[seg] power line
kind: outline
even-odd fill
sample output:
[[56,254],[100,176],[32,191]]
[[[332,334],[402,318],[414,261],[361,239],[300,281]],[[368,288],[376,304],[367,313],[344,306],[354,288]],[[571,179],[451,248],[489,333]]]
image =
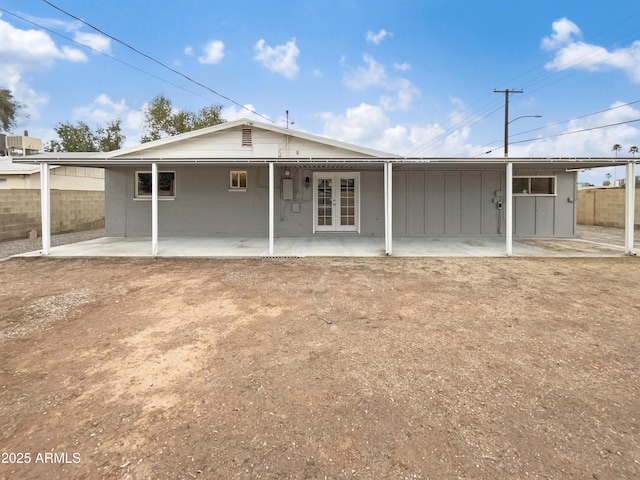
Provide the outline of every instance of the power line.
[[108,53],[97,50],[89,46],[57,32],[37,23],[0,7],[0,11],[1,11],[50,33],[76,44],[93,52],[102,55],[106,57],[154,78],[161,81],[192,94],[208,100],[210,99],[192,90],[186,88],[133,65],[108,54]]
[[151,56],[141,51],[127,43],[107,33],[95,26],[59,7],[47,0],[41,0],[45,3],[64,14],[80,22],[94,30],[122,45],[140,55],[170,71],[199,86],[219,97],[224,99],[233,104],[258,116],[271,123],[275,124],[275,122],[269,118],[250,109],[238,102],[218,92],[204,84],[186,75]]
[[[538,137],[522,140],[511,142],[509,142],[509,145],[532,142],[546,139],[558,137],[571,135],[584,132],[607,128],[638,122],[640,122],[640,118],[604,125],[593,127],[585,128],[577,130],[550,135],[542,137]],[[504,148],[504,144],[500,146],[492,149],[481,154],[473,155],[473,157],[477,157],[488,154],[500,149]]]
[[[593,60],[607,52],[610,48],[622,39],[629,37],[629,32],[606,45],[607,50],[603,52],[602,48],[591,51],[570,62],[566,62],[558,66],[558,71],[551,72],[547,71],[523,83],[523,88],[539,84],[538,88],[528,89],[528,94],[534,93],[577,74],[577,70],[566,73],[564,70],[578,67],[588,62],[592,66],[596,66],[606,61],[612,57],[598,61]],[[497,110],[493,110],[478,119],[474,119],[472,123],[454,123],[450,120],[442,124],[451,126],[427,141],[427,134],[421,139],[413,143],[413,147],[408,147],[404,149],[414,151],[429,148],[451,135],[454,129],[469,127],[490,117]],[[640,15],[640,10],[628,16],[623,20],[586,39],[589,42],[608,31],[612,30],[620,24],[627,22],[631,19]],[[549,59],[533,67],[509,81],[502,84],[513,83],[516,79],[520,79],[548,64],[555,57],[550,57]],[[577,49],[583,42],[576,42],[568,47],[568,51]],[[624,48],[617,51],[614,56],[623,55],[629,48]],[[478,113],[493,106],[493,101],[485,107],[477,109]],[[476,104],[487,95],[485,95],[471,105]]]
[[514,144],[524,143],[557,137],[570,135],[604,128],[608,128],[628,124],[638,122],[640,121],[640,118],[636,118],[636,119],[604,125],[595,127],[586,128],[578,130],[551,135],[543,137],[538,137],[509,143]]

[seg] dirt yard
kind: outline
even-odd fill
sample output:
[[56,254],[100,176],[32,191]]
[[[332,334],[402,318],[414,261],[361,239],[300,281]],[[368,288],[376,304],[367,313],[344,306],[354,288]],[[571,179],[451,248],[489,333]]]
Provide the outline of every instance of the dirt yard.
[[16,259],[0,263],[0,479],[14,479],[622,479],[640,479],[640,260],[635,258],[599,259],[460,259],[425,258],[315,259],[187,260],[95,260]]

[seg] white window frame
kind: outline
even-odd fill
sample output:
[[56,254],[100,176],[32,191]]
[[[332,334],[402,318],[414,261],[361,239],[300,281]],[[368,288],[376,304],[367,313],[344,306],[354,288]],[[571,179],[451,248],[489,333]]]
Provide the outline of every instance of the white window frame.
[[[246,192],[248,187],[248,170],[230,170],[229,177],[229,191],[238,192]],[[242,174],[244,174],[245,181],[245,185],[241,187],[240,180]],[[238,177],[237,178],[237,185],[234,185],[234,176]]]
[[[514,175],[512,179],[528,179],[528,188],[526,193],[522,192],[516,192],[514,183],[513,187],[513,196],[520,196],[524,197],[537,196],[547,196],[545,197],[557,196],[557,175]],[[553,183],[553,193],[531,193],[531,179],[539,178],[552,179]]]
[[[141,201],[151,201],[152,197],[151,193],[148,194],[144,193],[140,193],[138,188],[139,184],[138,178],[139,174],[147,174],[152,175],[152,172],[149,170],[136,170],[134,178],[134,200]],[[162,195],[159,191],[158,199],[159,201],[175,200],[176,196],[177,182],[177,178],[176,171],[170,171],[164,170],[158,172],[158,177],[163,174],[169,173],[173,173],[173,195]]]

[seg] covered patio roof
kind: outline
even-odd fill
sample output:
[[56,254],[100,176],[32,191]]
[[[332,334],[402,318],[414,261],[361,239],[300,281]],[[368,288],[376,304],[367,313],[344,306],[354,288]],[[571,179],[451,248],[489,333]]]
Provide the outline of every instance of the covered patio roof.
[[[268,255],[275,255],[275,226],[274,199],[276,195],[275,167],[298,165],[313,168],[351,169],[355,170],[380,169],[384,171],[384,254],[391,255],[394,251],[392,227],[393,172],[408,169],[489,169],[503,171],[506,177],[505,200],[505,220],[504,255],[513,255],[513,181],[514,169],[548,169],[574,171],[594,168],[627,165],[627,184],[635,184],[636,158],[571,157],[516,158],[512,157],[467,158],[441,157],[404,157],[346,143],[325,137],[244,119],[225,123],[131,147],[108,152],[61,153],[48,152],[12,159],[17,163],[39,165],[41,172],[41,199],[43,234],[43,254],[49,254],[50,240],[49,165],[60,165],[107,168],[114,167],[144,167],[151,170],[151,255],[159,255],[158,222],[158,170],[164,166],[235,165],[268,165],[269,175]],[[627,189],[626,202],[626,253],[633,254],[634,229],[634,203],[635,189]],[[245,145],[240,142],[242,132],[255,128],[270,139]],[[291,141],[303,146],[311,144],[319,145],[323,148],[289,149]],[[233,133],[237,138],[236,148],[230,148],[224,135]],[[217,150],[210,147],[216,144],[216,139],[222,139]]]
[[148,155],[143,156],[132,154],[113,156],[91,152],[82,153],[54,152],[46,152],[23,157],[13,157],[13,163],[38,165],[43,164],[106,168],[114,166],[130,166],[134,167],[147,166],[153,163],[160,165],[214,165],[247,164],[261,165],[272,163],[279,165],[307,165],[315,167],[328,166],[360,168],[370,165],[381,166],[390,162],[397,168],[439,168],[462,167],[490,167],[503,168],[508,162],[523,168],[550,167],[567,170],[581,170],[604,167],[621,166],[638,162],[638,158],[626,157],[506,157],[479,158],[457,157],[399,157],[395,156],[339,158],[333,157],[281,158],[229,157],[224,158],[203,156],[194,157],[168,157]]

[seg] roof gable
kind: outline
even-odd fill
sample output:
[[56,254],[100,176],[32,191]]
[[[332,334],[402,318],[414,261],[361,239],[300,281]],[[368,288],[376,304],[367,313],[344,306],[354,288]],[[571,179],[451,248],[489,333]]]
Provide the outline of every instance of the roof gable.
[[297,158],[301,159],[316,158],[388,158],[394,156],[383,152],[353,145],[328,138],[245,119],[241,119],[201,129],[143,144],[114,151],[97,154],[93,158],[111,159],[142,158],[220,159],[253,158],[267,159],[272,158]]

